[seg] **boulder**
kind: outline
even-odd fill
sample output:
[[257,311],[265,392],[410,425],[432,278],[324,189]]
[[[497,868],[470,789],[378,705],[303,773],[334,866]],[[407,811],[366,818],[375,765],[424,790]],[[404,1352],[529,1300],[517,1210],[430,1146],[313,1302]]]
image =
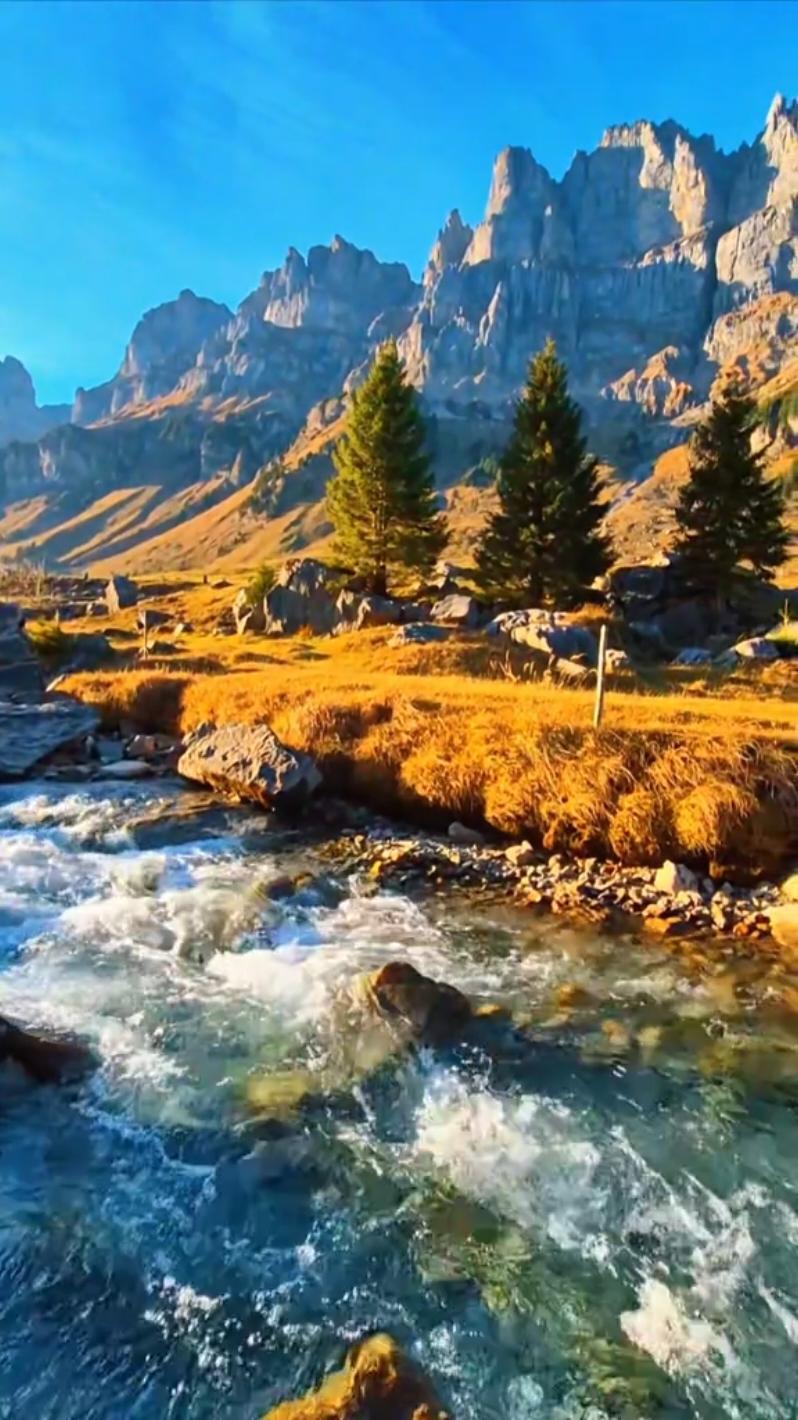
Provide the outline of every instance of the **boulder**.
[[787,878],[783,880],[780,886],[780,895],[784,901],[798,903],[798,871],[794,871]]
[[492,620],[487,629],[489,634],[502,636],[531,650],[568,659],[583,656],[590,665],[596,665],[598,650],[596,638],[588,628],[567,623],[562,613],[548,612],[535,608],[500,614]]
[[307,558],[288,562],[279,572],[275,586],[264,597],[265,631],[269,634],[294,634],[305,627],[317,634],[330,634],[339,622],[337,603],[340,572],[315,559]]
[[170,619],[168,614],[151,607],[143,606],[138,609],[136,621],[138,629],[144,633],[156,629],[169,623]]
[[458,821],[454,821],[448,825],[447,836],[453,842],[461,846],[482,846],[485,842],[485,837],[483,833]]
[[442,642],[450,638],[452,628],[426,623],[410,623],[400,625],[390,639],[389,644],[392,648],[411,644],[430,644]]
[[328,1376],[316,1391],[298,1400],[283,1402],[270,1410],[263,1420],[373,1420],[383,1416],[385,1420],[452,1420],[442,1406],[430,1383],[405,1355],[395,1341],[388,1335],[374,1334],[350,1348],[343,1370]]
[[255,604],[251,603],[246,588],[241,588],[237,594],[232,606],[232,610],[237,634],[241,635],[245,632],[263,633],[266,625],[266,615],[262,601]]
[[430,615],[433,622],[456,626],[465,630],[477,629],[481,621],[482,613],[480,605],[475,598],[465,594],[455,594],[444,597],[432,606]]
[[705,665],[711,662],[713,658],[710,650],[704,647],[690,646],[683,649],[674,659],[672,664],[679,666],[694,666]]
[[398,624],[402,618],[402,610],[401,603],[390,598],[375,596],[366,596],[360,602],[355,620],[355,629],[359,630],[370,627]]
[[619,648],[611,648],[607,650],[605,660],[606,669],[610,672],[616,673],[633,669],[632,662],[627,652]]
[[75,633],[70,635],[68,670],[90,670],[107,664],[115,659],[115,650],[105,634],[101,632],[94,633]]
[[666,860],[657,871],[654,876],[653,885],[655,891],[671,895],[684,891],[691,892],[699,891],[700,885],[698,876],[684,864]]
[[187,736],[177,766],[178,772],[186,778],[242,800],[257,803],[264,807],[294,809],[303,804],[321,784],[321,775],[311,756],[286,748],[266,725],[233,724],[217,727],[205,724]]
[[0,700],[0,779],[14,779],[22,777],[53,752],[81,741],[98,728],[100,716],[95,709],[67,696],[61,696],[57,699],[39,704],[16,704]]
[[41,665],[21,626],[13,628],[7,620],[0,624],[0,697],[5,700],[33,703],[40,701],[43,695],[45,683]]
[[770,908],[767,913],[769,921],[771,934],[779,945],[790,951],[798,952],[798,902],[791,901]]
[[335,630],[339,632],[396,624],[402,620],[402,603],[393,599],[374,595],[366,596],[350,590],[343,590],[338,597],[335,605],[338,621]]
[[114,575],[109,580],[104,589],[104,595],[107,608],[110,614],[115,614],[122,610],[135,606],[138,600],[138,588],[135,582],[123,575]]
[[427,977],[406,962],[392,961],[367,976],[363,983],[363,993],[368,1004],[382,1019],[408,1033],[414,1040],[436,1042],[456,1037],[472,1018],[471,1004],[467,997],[455,988]]
[[779,658],[780,654],[777,643],[765,637],[753,637],[736,643],[731,649],[731,653],[744,660],[773,661]]
[[90,1069],[95,1062],[88,1048],[76,1042],[43,1035],[27,1030],[0,1016],[0,1063],[12,1062],[21,1068],[31,1079],[40,1084],[58,1083],[69,1078],[75,1078]]

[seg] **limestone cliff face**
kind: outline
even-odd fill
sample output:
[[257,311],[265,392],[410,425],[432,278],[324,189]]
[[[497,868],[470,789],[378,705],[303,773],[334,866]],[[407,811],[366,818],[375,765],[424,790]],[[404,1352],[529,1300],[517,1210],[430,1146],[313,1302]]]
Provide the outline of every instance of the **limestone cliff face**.
[[37,438],[51,428],[68,421],[70,416],[70,405],[37,406],[33,380],[26,368],[18,359],[10,355],[0,360],[0,446],[15,440],[28,440]]
[[798,296],[798,105],[776,98],[757,142],[729,156],[718,151],[709,137],[694,138],[676,124],[642,122],[610,128],[593,154],[578,153],[561,183],[554,180],[526,149],[508,148],[497,157],[484,218],[463,251],[459,226],[435,244],[425,275],[423,298],[400,343],[411,376],[431,405],[456,413],[481,403],[500,413],[518,393],[530,353],[551,334],[569,365],[574,389],[596,427],[606,418],[666,417],[706,397],[718,360],[733,358],[742,346],[743,327],[730,337],[727,317],[781,292]]

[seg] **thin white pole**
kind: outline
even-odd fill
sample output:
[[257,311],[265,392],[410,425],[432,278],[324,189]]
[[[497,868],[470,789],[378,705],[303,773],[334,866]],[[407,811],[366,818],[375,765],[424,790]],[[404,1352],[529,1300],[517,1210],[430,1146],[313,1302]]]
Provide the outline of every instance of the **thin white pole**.
[[601,624],[599,640],[596,691],[593,720],[593,726],[596,730],[601,726],[604,704],[604,691],[607,633],[606,623]]

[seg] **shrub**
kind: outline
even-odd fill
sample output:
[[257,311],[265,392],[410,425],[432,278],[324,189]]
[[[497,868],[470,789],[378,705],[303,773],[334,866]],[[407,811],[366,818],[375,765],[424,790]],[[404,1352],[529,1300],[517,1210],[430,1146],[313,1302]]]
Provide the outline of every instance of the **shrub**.
[[247,600],[252,607],[262,604],[265,596],[274,587],[276,580],[276,574],[273,567],[269,564],[264,562],[256,570],[246,588]]

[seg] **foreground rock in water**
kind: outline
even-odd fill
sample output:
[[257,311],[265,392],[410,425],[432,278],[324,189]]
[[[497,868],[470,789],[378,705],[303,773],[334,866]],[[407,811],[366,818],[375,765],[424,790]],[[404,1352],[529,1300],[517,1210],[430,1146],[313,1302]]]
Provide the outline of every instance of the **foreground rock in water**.
[[57,1083],[84,1074],[94,1066],[94,1059],[89,1050],[77,1042],[50,1038],[24,1029],[0,1016],[0,1063],[12,1062],[21,1067],[30,1078],[41,1084]]
[[377,1334],[353,1346],[348,1354],[344,1368],[328,1377],[317,1391],[299,1400],[284,1402],[271,1410],[263,1420],[450,1420],[448,1412],[443,1409],[430,1383],[411,1362],[392,1338],[385,1334]]
[[204,724],[187,737],[176,769],[184,777],[241,800],[257,803],[264,807],[294,809],[301,806],[320,786],[322,777],[311,756],[286,748],[267,726],[232,724],[218,728]]
[[99,716],[96,709],[64,695],[56,700],[40,704],[15,704],[0,700],[0,780],[21,778],[54,751],[82,740],[99,726]]
[[472,1018],[471,1003],[465,995],[453,987],[424,976],[408,963],[394,960],[364,978],[363,993],[368,1004],[381,1018],[407,1032],[416,1040],[443,1041],[455,1037]]

